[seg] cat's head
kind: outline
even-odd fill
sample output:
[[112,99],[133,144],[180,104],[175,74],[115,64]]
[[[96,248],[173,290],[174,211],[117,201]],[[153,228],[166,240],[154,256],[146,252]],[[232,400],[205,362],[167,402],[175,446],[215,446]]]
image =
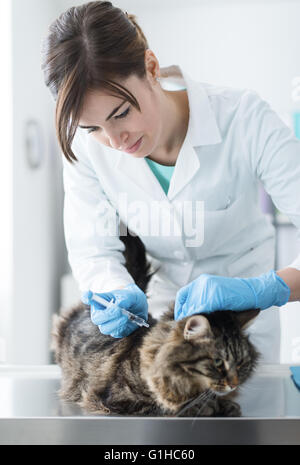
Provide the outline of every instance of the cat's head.
[[[233,391],[249,377],[255,368],[259,355],[244,331],[258,314],[260,310],[249,310],[240,312],[226,311],[218,311],[211,314],[199,314],[188,317],[176,322],[168,317],[163,318],[161,331],[164,335],[159,347],[152,347],[153,358],[151,364],[148,364],[147,383],[161,404],[166,408],[174,411],[183,403],[208,389],[218,395],[226,395]],[[159,339],[159,334],[157,334],[157,342]]]

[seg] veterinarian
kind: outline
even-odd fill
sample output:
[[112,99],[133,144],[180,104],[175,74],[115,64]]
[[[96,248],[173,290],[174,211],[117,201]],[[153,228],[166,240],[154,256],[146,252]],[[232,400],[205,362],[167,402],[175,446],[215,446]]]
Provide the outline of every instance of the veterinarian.
[[[270,220],[261,212],[258,191],[260,182],[278,209],[286,214],[296,227],[300,229],[300,143],[267,103],[253,91],[209,85],[194,80],[179,66],[161,68],[134,16],[106,2],[98,1],[70,9],[52,24],[44,45],[43,66],[45,81],[56,101],[56,120],[57,136],[63,155],[65,198],[64,217],[65,235],[70,265],[83,296],[88,290],[116,299],[116,304],[106,311],[100,304],[92,303],[91,319],[103,333],[118,338],[125,337],[138,327],[120,312],[120,305],[147,320],[148,311],[158,318],[171,301],[175,301],[175,320],[195,313],[226,309],[239,310],[253,308],[263,309],[248,332],[266,361],[274,362],[279,360],[280,328],[278,308],[290,301],[300,300],[300,256],[281,270],[274,270],[275,232]],[[154,269],[161,266],[150,282],[148,300],[124,267],[124,246],[119,237],[121,222],[142,239]]]

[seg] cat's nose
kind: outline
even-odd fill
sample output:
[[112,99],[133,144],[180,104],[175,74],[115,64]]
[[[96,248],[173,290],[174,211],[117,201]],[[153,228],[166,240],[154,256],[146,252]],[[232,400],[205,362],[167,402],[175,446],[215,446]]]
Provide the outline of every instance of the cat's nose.
[[235,388],[237,387],[239,382],[238,377],[236,374],[234,375],[228,379],[228,384],[231,388]]

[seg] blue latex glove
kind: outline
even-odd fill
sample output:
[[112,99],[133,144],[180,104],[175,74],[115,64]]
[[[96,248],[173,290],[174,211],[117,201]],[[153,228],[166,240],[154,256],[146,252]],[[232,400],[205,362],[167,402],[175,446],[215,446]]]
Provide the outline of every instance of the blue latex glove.
[[291,366],[290,369],[292,373],[292,378],[297,388],[300,390],[300,366]]
[[81,299],[84,304],[91,306],[91,319],[93,323],[98,326],[102,334],[109,335],[115,338],[121,338],[127,336],[140,327],[135,323],[130,321],[127,315],[122,314],[120,307],[121,307],[142,318],[147,321],[148,315],[148,304],[146,296],[142,290],[136,284],[130,284],[123,289],[111,291],[106,293],[96,294],[109,302],[113,299],[115,304],[107,309],[99,303],[91,300],[93,292],[89,291],[83,294]]
[[174,311],[174,319],[178,320],[196,313],[208,313],[219,310],[234,310],[238,311],[242,310],[258,308],[263,310],[272,306],[281,306],[288,302],[290,294],[290,289],[282,279],[276,274],[274,270],[254,278],[233,278],[204,274],[179,290],[176,295]]

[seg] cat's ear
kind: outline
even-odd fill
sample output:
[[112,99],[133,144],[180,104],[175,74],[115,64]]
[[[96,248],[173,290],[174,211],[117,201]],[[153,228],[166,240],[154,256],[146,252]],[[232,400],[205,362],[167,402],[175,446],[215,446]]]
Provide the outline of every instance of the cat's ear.
[[251,310],[247,310],[236,312],[236,316],[238,320],[240,327],[244,330],[248,328],[254,321],[260,312],[260,310],[258,309],[249,309]]
[[204,339],[210,339],[212,335],[211,329],[208,320],[204,316],[200,315],[192,315],[187,321],[185,325],[184,332],[184,339],[187,340],[201,339],[202,342]]

